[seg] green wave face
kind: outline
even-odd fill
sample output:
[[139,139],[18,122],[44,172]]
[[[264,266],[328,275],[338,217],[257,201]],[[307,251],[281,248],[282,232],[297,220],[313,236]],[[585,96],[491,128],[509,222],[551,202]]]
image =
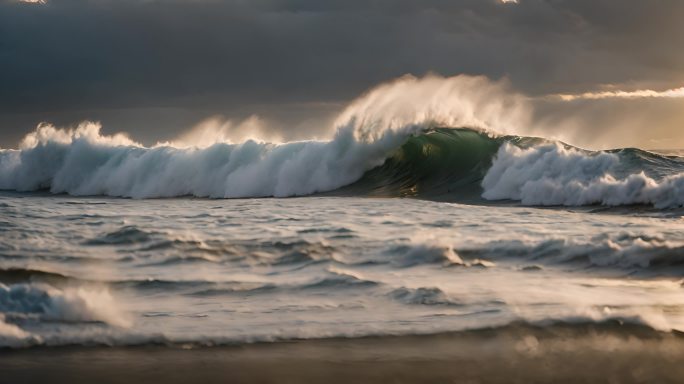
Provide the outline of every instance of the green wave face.
[[442,198],[451,200],[455,198],[461,199],[478,198],[481,192],[480,183],[491,163],[501,144],[510,137],[493,138],[484,133],[469,129],[436,128],[420,135],[411,137],[386,160],[384,164],[365,173],[359,181],[336,192],[344,194],[360,194],[381,197],[397,196],[406,197],[420,197],[440,200]]
[[[528,148],[551,144],[555,142],[542,138],[519,136],[491,136],[483,132],[465,128],[433,128],[419,135],[409,137],[403,145],[390,154],[384,164],[365,173],[359,181],[333,192],[333,194],[362,196],[389,197],[414,197],[440,201],[454,201],[470,203],[484,203],[482,182],[503,143],[507,143],[523,148]],[[641,172],[657,180],[684,171],[684,159],[676,156],[665,156],[634,148],[626,148],[607,151],[618,156],[620,162],[610,171],[613,176],[621,178]],[[563,143],[558,143],[566,148],[577,150],[591,158],[602,153],[582,150]]]

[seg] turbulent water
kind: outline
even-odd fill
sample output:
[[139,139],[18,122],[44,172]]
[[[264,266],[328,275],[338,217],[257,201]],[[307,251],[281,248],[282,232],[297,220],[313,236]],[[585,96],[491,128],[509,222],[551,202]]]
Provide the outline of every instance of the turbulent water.
[[104,136],[95,124],[86,123],[69,131],[43,125],[26,137],[18,149],[0,150],[0,261],[0,347],[189,343],[207,345],[302,338],[351,337],[371,335],[408,335],[496,327],[523,322],[549,326],[560,323],[631,322],[662,331],[684,330],[684,220],[684,159],[675,151],[657,153],[636,149],[588,151],[554,140],[507,134],[507,124],[521,120],[517,98],[501,97],[499,87],[479,78],[459,77],[444,79],[405,79],[369,92],[340,117],[332,139],[275,144],[254,140],[197,147],[166,143],[147,148],[121,135]]
[[684,272],[684,222],[678,217],[658,213],[624,214],[540,209],[515,206],[477,206],[409,199],[314,197],[290,199],[209,200],[198,199],[129,200],[6,193],[0,199],[0,283],[0,306],[4,319],[0,326],[0,343],[4,346],[176,343],[221,344],[298,338],[429,333],[498,326],[521,321],[544,324],[551,322],[599,322],[612,319],[642,324],[661,330],[684,329],[684,297],[680,280]]
[[276,145],[251,141],[240,144],[216,144],[206,148],[179,148],[168,146],[145,148],[100,135],[97,127],[85,127],[79,131],[64,133],[43,127],[29,137],[33,143],[26,149],[0,151],[0,189],[19,191],[46,190],[80,196],[98,195],[141,198],[190,196],[219,198],[300,196],[323,192],[361,196],[411,196],[452,201],[477,200],[517,200],[527,205],[557,205],[576,206],[598,204],[611,206],[645,204],[661,209],[684,206],[684,159],[635,149],[589,152],[561,143],[531,137],[509,136],[493,137],[481,131],[466,129],[414,127],[408,132],[385,131],[381,137],[369,142],[359,141],[348,132],[340,131],[334,140],[327,142],[298,142]]
[[[543,139],[492,135],[469,129],[429,128],[380,150],[346,148],[328,156],[331,142],[305,142],[275,146],[253,142],[240,145],[220,144],[204,149],[150,148],[107,142],[99,136],[38,139],[30,147],[0,153],[0,186],[8,191],[0,196],[0,346],[178,343],[219,344],[288,339],[429,333],[501,326],[521,321],[537,324],[600,322],[612,319],[641,324],[663,331],[684,330],[684,242],[682,158],[632,149],[593,153]],[[326,191],[326,194],[292,199],[199,199],[186,196],[227,197],[287,196]],[[185,196],[172,199],[123,199],[97,196],[76,197],[63,194],[146,197]],[[559,206],[590,206],[565,210]],[[378,165],[377,153],[386,153]]]

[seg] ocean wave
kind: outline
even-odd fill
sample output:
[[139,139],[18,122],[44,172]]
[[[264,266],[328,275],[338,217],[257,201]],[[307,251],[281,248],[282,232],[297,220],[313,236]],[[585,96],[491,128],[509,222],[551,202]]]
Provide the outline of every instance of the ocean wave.
[[41,340],[38,338],[23,330],[19,326],[5,322],[5,315],[0,313],[0,348],[5,347],[16,348],[29,346],[39,344]]
[[489,242],[476,246],[465,247],[457,250],[467,260],[482,258],[495,261],[520,261],[532,263],[522,268],[529,271],[539,270],[546,266],[574,266],[583,270],[612,270],[627,274],[640,274],[677,277],[684,276],[684,245],[645,235],[619,233],[611,236],[596,236],[588,242],[563,238],[551,238],[539,242],[514,240]]
[[255,261],[260,264],[278,266],[296,264],[304,264],[317,263],[323,261],[335,260],[334,256],[336,248],[324,242],[300,240],[288,241],[260,241],[245,246],[252,251],[248,254],[249,259]]
[[681,173],[681,163],[677,161],[672,174],[657,179],[646,174],[655,168],[647,168],[629,167],[627,156],[612,152],[599,152],[591,153],[562,145],[558,143],[525,148],[505,143],[499,150],[491,167],[483,179],[483,198],[491,200],[518,200],[527,205],[556,205],[577,206],[599,204],[613,206],[639,204],[653,205],[657,208],[670,208],[684,205],[684,173]]
[[393,299],[405,304],[416,305],[433,305],[456,306],[462,306],[462,303],[450,297],[442,290],[436,287],[424,287],[414,288],[400,287],[389,292],[388,296]]
[[124,341],[117,336],[133,325],[132,319],[122,308],[106,286],[101,284],[90,284],[76,285],[77,279],[70,279],[65,276],[32,270],[5,271],[4,277],[10,275],[11,279],[28,278],[32,280],[36,277],[44,280],[47,276],[50,281],[58,276],[60,280],[69,279],[68,285],[52,285],[42,281],[34,281],[11,284],[0,283],[0,348],[21,348],[35,346],[68,345],[87,345],[102,344],[115,339],[117,344]]
[[260,283],[234,282],[236,283],[224,284],[217,284],[213,287],[199,290],[189,293],[190,296],[205,297],[221,296],[238,294],[242,295],[247,294],[254,294],[274,292],[280,291],[278,285],[267,283]]
[[[100,346],[113,347],[152,346],[184,349],[289,342],[313,341],[342,342],[346,340],[380,340],[387,338],[394,340],[403,337],[456,337],[463,336],[476,339],[491,340],[495,335],[516,340],[528,341],[529,335],[541,339],[559,338],[565,341],[580,337],[599,338],[603,336],[612,336],[630,340],[676,338],[680,340],[682,333],[662,328],[657,324],[653,324],[646,318],[639,316],[608,316],[597,318],[578,316],[574,317],[547,319],[534,321],[516,320],[499,324],[476,326],[453,330],[389,332],[377,330],[345,332],[341,330],[336,332],[297,332],[255,336],[213,336],[201,335],[178,337],[167,336],[162,333],[144,334],[132,332],[93,330],[76,334],[69,333],[40,336],[29,333],[14,325],[3,321],[0,314],[0,349],[22,349],[34,347],[95,347]],[[163,314],[151,314],[151,316],[163,316]]]
[[[77,181],[78,189],[88,185],[87,190],[57,187],[57,173],[45,177],[47,181],[31,186],[20,186],[16,184],[22,173],[31,178],[44,174],[29,167],[42,167],[41,160],[20,160],[31,158],[33,151],[44,151],[52,145],[62,146],[68,152],[73,145],[100,147],[96,142],[57,144],[48,141],[35,148],[0,153],[0,189],[28,190],[46,187],[55,192],[65,192],[78,195],[99,194],[144,198],[187,195],[219,197],[290,196],[326,192],[341,195],[368,196],[404,196],[438,200],[476,202],[486,200],[514,200],[526,205],[563,205],[567,206],[600,205],[614,206],[641,204],[663,209],[684,206],[684,160],[634,149],[592,152],[541,139],[516,136],[496,136],[472,129],[436,128],[431,125],[416,125],[399,132],[390,129],[384,133],[392,139],[377,138],[381,143],[359,143],[350,138],[344,146],[374,147],[373,155],[341,153],[334,156],[355,156],[356,160],[333,161],[322,170],[301,168],[306,180],[293,174],[293,169],[281,174],[297,186],[279,191],[277,179],[268,180],[269,171],[262,171],[265,179],[233,182],[236,176],[261,165],[277,146],[262,143],[220,144],[204,149],[103,147],[107,150],[140,153],[135,165],[125,165],[127,174],[116,179],[122,183],[115,186],[109,178],[103,190],[99,181]],[[138,228],[123,227],[118,230],[87,241],[92,245],[113,245],[144,243],[156,236]],[[111,172],[122,173],[129,154],[111,158],[105,156],[102,164],[84,159],[90,168],[78,171],[78,178],[104,177]],[[260,147],[260,154],[244,164],[230,166],[231,151],[240,151],[243,145]],[[212,165],[208,160],[196,161],[193,157],[209,156],[204,151],[223,151],[215,146],[225,146],[225,165],[218,160]],[[251,186],[252,190],[232,193],[227,185]],[[146,157],[159,157],[157,165],[147,164]],[[177,155],[194,166],[178,164]],[[353,236],[352,232],[342,230],[339,236]],[[290,144],[299,147],[314,144],[303,142]],[[197,174],[212,180],[205,183]],[[294,150],[292,156],[299,157],[299,150]],[[330,146],[333,142],[315,144]],[[162,191],[159,186],[170,186]],[[194,176],[184,175],[191,171]]]
[[458,254],[454,251],[452,247],[444,245],[428,244],[421,244],[414,244],[402,245],[395,247],[390,250],[392,263],[399,267],[410,267],[422,264],[440,264],[445,266],[466,265]]
[[99,134],[99,126],[85,125],[69,133],[68,142],[55,141],[50,128],[41,127],[35,135],[41,137],[32,148],[0,152],[0,189],[24,191],[47,189],[54,193],[68,193],[72,195],[102,195],[141,198],[168,197],[191,195],[202,197],[245,197],[305,195],[321,191],[331,190],[354,181],[368,168],[372,168],[384,159],[386,151],[397,145],[398,136],[388,132],[386,140],[395,144],[380,143],[354,145],[353,131],[341,132],[338,138],[330,142],[297,142],[278,145],[251,141],[239,144],[218,144],[202,149],[188,149],[166,146],[146,148],[131,144],[111,146],[107,139]]
[[86,245],[128,245],[148,242],[152,239],[154,235],[153,233],[149,233],[134,226],[124,226],[114,231],[109,232],[85,242]]
[[105,287],[62,287],[58,288],[44,283],[30,283],[28,284],[14,284],[8,285],[0,284],[0,310],[6,318],[19,319],[37,317],[43,321],[70,322],[100,322],[119,327],[126,327],[130,325],[130,321],[119,309],[115,300]]
[[349,270],[345,270],[337,268],[329,268],[327,271],[327,276],[315,279],[314,280],[294,288],[297,290],[332,289],[363,288],[378,286],[380,283],[363,277],[358,273]]
[[60,273],[29,268],[22,268],[16,267],[14,268],[0,268],[0,283],[7,284],[12,284],[36,282],[41,282],[53,285],[61,285],[68,284],[70,281],[79,280]]
[[[377,87],[355,101],[336,119],[331,139],[276,143],[248,140],[240,143],[220,142],[204,147],[187,147],[165,143],[146,148],[121,135],[109,136],[101,134],[99,125],[86,122],[73,129],[60,129],[44,124],[28,135],[17,150],[0,150],[0,189],[16,191],[48,190],[53,193],[143,198],[192,196],[218,198],[273,197],[300,196],[322,193],[363,196],[406,196],[437,200],[476,202],[512,200],[528,205],[558,205],[573,206],[602,204],[610,206],[643,204],[661,208],[684,206],[684,159],[635,149],[590,152],[548,139],[509,135],[530,132],[524,127],[528,120],[524,98],[508,92],[506,85],[478,77],[460,76],[446,78],[428,76],[421,79],[408,77]],[[145,233],[113,233],[92,241],[104,244],[145,240]]]
[[[359,180],[366,171],[382,164],[386,158],[409,138],[436,124],[448,126],[466,126],[502,132],[524,119],[524,97],[507,92],[505,82],[495,83],[483,77],[458,76],[449,78],[429,76],[423,78],[405,77],[372,90],[351,104],[336,120],[333,138],[328,141],[307,141],[273,144],[250,140],[237,144],[221,142],[204,148],[187,148],[165,144],[146,148],[121,135],[101,136],[99,124],[84,123],[72,130],[61,130],[43,124],[25,138],[19,150],[0,150],[0,189],[22,191],[48,189],[54,193],[67,193],[73,195],[101,195],[142,198],[183,196],[188,195],[203,197],[244,197],[295,196],[333,190]],[[419,100],[415,94],[423,94]]]
[[220,281],[198,280],[166,280],[149,278],[151,279],[125,280],[108,283],[117,289],[132,289],[146,291],[157,291],[165,293],[179,293],[190,296],[219,296],[235,294],[250,294],[273,291],[282,288],[274,284],[263,282],[237,281]]

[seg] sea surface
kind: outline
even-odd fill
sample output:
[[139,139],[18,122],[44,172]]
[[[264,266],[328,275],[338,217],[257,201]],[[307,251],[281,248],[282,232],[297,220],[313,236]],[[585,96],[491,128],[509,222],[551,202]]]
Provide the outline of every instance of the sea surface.
[[217,200],[192,198],[141,200],[6,193],[0,195],[0,307],[5,321],[0,324],[1,346],[185,344],[213,345],[294,339],[424,334],[504,326],[516,322],[546,325],[614,320],[648,326],[661,331],[684,330],[684,222],[678,212],[574,210],[524,207],[517,205],[490,206],[426,201],[406,198],[313,197],[277,199],[237,199]]
[[415,124],[378,130],[352,124],[340,127],[331,141],[217,143],[203,148],[166,145],[144,147],[123,137],[101,135],[98,127],[87,125],[65,131],[44,125],[27,137],[18,149],[0,150],[0,302],[0,348],[114,345],[228,345],[285,340],[428,334],[499,328],[519,323],[548,328],[576,324],[634,324],[665,333],[684,331],[684,159],[676,152],[659,153],[632,148],[593,152],[543,138],[497,135],[480,130]]

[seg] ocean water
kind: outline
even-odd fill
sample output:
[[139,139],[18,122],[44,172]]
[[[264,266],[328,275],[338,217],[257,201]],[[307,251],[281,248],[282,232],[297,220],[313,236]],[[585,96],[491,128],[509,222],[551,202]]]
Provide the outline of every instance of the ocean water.
[[684,330],[684,297],[681,284],[684,262],[684,221],[677,215],[654,212],[608,212],[504,206],[468,205],[400,198],[316,197],[277,199],[175,199],[133,200],[6,193],[0,197],[1,227],[0,308],[5,316],[0,340],[4,346],[84,344],[131,345],[150,343],[192,343],[211,345],[287,339],[421,334],[502,326],[521,321],[537,324],[600,322],[611,319],[642,324],[664,331]]
[[[19,348],[68,345],[216,345],[285,340],[454,332],[527,323],[542,327],[573,324],[631,323],[667,333],[684,330],[684,159],[679,151],[656,152],[633,148],[590,151],[546,138],[498,133],[517,120],[516,100],[490,97],[498,87],[479,78],[459,77],[446,79],[406,80],[378,88],[354,103],[340,117],[331,139],[276,143],[254,140],[232,143],[221,140],[198,147],[165,142],[148,148],[120,135],[104,136],[92,122],[65,130],[42,124],[16,148],[0,151],[0,347]],[[422,114],[414,109],[416,89],[426,89]]]
[[[0,346],[25,348],[30,346],[176,344],[219,345],[296,339],[426,334],[501,327],[522,322],[541,326],[614,322],[639,324],[662,332],[684,331],[684,233],[681,158],[632,149],[592,153],[545,139],[491,135],[468,129],[434,128],[407,136],[377,164],[351,180],[316,175],[322,163],[298,160],[300,154],[332,143],[305,142],[273,146],[251,142],[236,145],[218,144],[205,149],[147,148],[111,142],[112,138],[73,132],[67,141],[50,135],[25,148],[0,152],[0,183],[6,191],[0,194]],[[244,163],[240,153],[257,145],[261,154]],[[304,174],[288,174],[288,163],[309,164]],[[275,180],[254,180],[253,172],[275,172]],[[272,160],[275,152],[296,149],[284,159]],[[345,176],[354,172],[335,168]],[[224,180],[246,180],[236,185]]]

